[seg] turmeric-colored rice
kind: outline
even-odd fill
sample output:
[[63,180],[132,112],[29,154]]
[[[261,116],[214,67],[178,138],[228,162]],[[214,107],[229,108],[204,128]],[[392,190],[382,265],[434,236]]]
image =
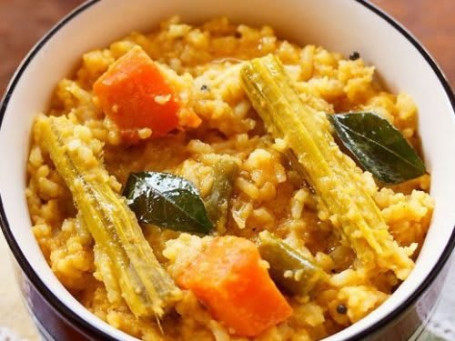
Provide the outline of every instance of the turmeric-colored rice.
[[[387,299],[400,282],[391,271],[384,271],[380,266],[368,272],[357,266],[352,250],[340,244],[340,239],[327,217],[319,212],[315,196],[283,157],[284,142],[265,133],[263,123],[253,109],[241,85],[240,72],[242,61],[271,53],[277,55],[294,81],[302,101],[317,110],[325,112],[374,111],[389,121],[418,149],[417,109],[410,97],[404,93],[394,94],[387,92],[376,77],[374,66],[366,65],[362,59],[351,60],[344,56],[314,45],[299,46],[276,37],[272,28],[268,26],[257,28],[230,23],[225,17],[194,26],[185,24],[175,17],[162,23],[158,29],[148,34],[134,32],[106,48],[90,51],[83,55],[76,72],[58,83],[48,112],[40,115],[65,115],[77,125],[70,148],[78,149],[81,157],[103,159],[110,176],[110,186],[119,194],[130,172],[153,170],[173,173],[191,181],[204,198],[214,184],[210,166],[216,163],[219,154],[227,154],[234,158],[240,167],[230,205],[226,233],[252,239],[261,231],[268,230],[279,236],[330,274],[329,282],[306,297],[288,298],[293,310],[293,316],[258,336],[255,340],[316,340],[331,335],[363,318]],[[213,318],[191,291],[184,291],[182,300],[158,325],[155,319],[136,318],[124,302],[111,304],[94,260],[93,245],[78,234],[75,221],[76,213],[70,193],[41,145],[39,126],[34,126],[28,165],[28,186],[26,192],[34,234],[52,270],[65,287],[91,312],[116,328],[144,340],[246,340],[230,333],[228,328]],[[104,115],[92,90],[92,85],[115,60],[137,45],[158,62],[175,89],[179,92],[180,100],[203,120],[197,129],[173,133],[160,139],[149,139],[151,132],[144,130],[138,135],[144,140],[134,146],[125,144],[120,133]],[[379,207],[391,233],[400,246],[407,247],[410,253],[422,245],[430,222],[434,203],[429,195],[430,175],[425,175],[397,186],[378,187],[370,173],[364,172],[361,178],[362,184]],[[205,238],[152,226],[144,226],[144,233],[158,259],[173,277],[202,245]],[[340,304],[346,308],[345,312],[337,308]]]

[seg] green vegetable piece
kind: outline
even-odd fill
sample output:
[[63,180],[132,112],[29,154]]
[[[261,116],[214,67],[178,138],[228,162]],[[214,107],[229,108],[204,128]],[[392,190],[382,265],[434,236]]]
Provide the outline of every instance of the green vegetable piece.
[[267,231],[264,231],[259,234],[258,247],[261,257],[269,263],[270,267],[269,272],[272,278],[278,285],[292,294],[297,295],[308,295],[314,287],[322,280],[326,279],[327,275],[320,267],[316,265],[299,252],[277,237]]
[[329,214],[329,218],[342,238],[355,252],[361,267],[367,271],[376,271],[380,269],[391,269],[399,279],[406,279],[414,265],[408,250],[399,246],[390,233],[382,215],[372,198],[362,185],[363,180],[357,167],[347,156],[341,152],[332,135],[331,125],[326,116],[303,103],[279,60],[273,54],[246,62],[240,71],[244,89],[256,111],[263,120],[267,130],[273,137],[283,139],[295,155],[308,182],[317,195],[319,207]]
[[76,230],[81,242],[85,245],[89,246],[90,243],[93,248],[94,260],[94,264],[96,268],[97,275],[95,275],[96,278],[104,283],[107,294],[108,301],[111,303],[117,304],[122,301],[121,289],[115,273],[115,268],[108,253],[104,250],[102,245],[98,243],[92,244],[93,240],[82,213],[78,211],[76,222]]
[[207,210],[208,216],[220,234],[224,233],[226,229],[226,225],[228,216],[229,202],[232,195],[234,179],[238,172],[238,165],[233,159],[226,157],[222,157],[213,167],[213,171],[214,181],[210,192],[205,199],[205,206]]
[[[168,308],[181,298],[181,292],[176,286],[169,275],[162,267],[156,258],[150,245],[146,240],[134,215],[120,196],[112,190],[109,184],[109,175],[102,165],[95,157],[89,158],[80,156],[79,149],[70,149],[68,144],[76,138],[74,134],[77,126],[65,117],[40,117],[36,123],[41,133],[41,141],[43,149],[47,150],[58,172],[72,193],[73,200],[78,210],[79,227],[78,232],[87,239],[85,231],[89,231],[95,243],[98,265],[104,267],[102,271],[103,280],[109,292],[109,298],[115,300],[117,296],[117,291],[121,290],[121,295],[135,316],[140,317],[161,317]],[[83,144],[81,148],[89,150],[89,146],[81,140]]]
[[140,222],[148,224],[154,224],[160,227],[168,228],[179,231],[203,234],[207,234],[212,230],[213,226],[209,219],[203,202],[197,190],[192,183],[180,177],[168,173],[152,172],[131,173],[124,188],[123,194],[127,199],[128,204]]
[[355,157],[365,170],[369,171],[380,181],[386,184],[397,184],[417,177],[423,175],[426,171],[424,163],[398,130],[394,127],[386,120],[372,113],[348,113],[344,114],[329,115],[330,120],[338,136],[345,146]]
[[99,244],[95,244],[93,248],[94,262],[98,275],[104,283],[106,290],[107,294],[107,298],[110,303],[116,304],[120,302],[122,298],[121,293],[121,289],[118,281],[115,275],[115,268],[109,255]]

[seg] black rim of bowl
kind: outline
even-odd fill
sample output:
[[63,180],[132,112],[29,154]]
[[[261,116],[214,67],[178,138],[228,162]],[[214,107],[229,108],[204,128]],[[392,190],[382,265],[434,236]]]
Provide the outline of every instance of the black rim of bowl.
[[[105,340],[116,340],[111,336],[100,330],[81,318],[59,300],[56,295],[49,290],[27,260],[10,230],[10,226],[3,205],[2,197],[0,192],[0,224],[8,244],[22,270],[37,290],[51,305],[60,315],[86,336],[89,330],[89,336],[99,337]],[[361,339],[379,330],[394,320],[415,303],[422,293],[426,291],[433,282],[448,260],[455,245],[455,230],[453,230],[449,240],[440,257],[428,275],[415,291],[398,307],[386,316],[368,328],[352,336],[347,340],[356,340]],[[89,0],[78,7],[60,21],[36,44],[21,63],[8,86],[3,98],[0,109],[0,131],[9,100],[28,65],[45,44],[64,26],[74,18],[101,0]],[[433,59],[417,40],[402,26],[390,16],[375,6],[364,0],[354,0],[362,5],[380,17],[404,36],[418,51],[424,58],[438,78],[444,89],[455,113],[455,98],[448,82],[441,70]]]

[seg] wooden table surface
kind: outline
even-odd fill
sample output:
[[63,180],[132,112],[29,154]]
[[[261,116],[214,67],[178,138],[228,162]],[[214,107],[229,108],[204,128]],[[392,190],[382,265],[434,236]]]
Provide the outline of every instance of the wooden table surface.
[[[0,96],[4,91],[8,82],[20,61],[39,38],[64,15],[84,1],[78,0],[0,0]],[[375,4],[385,10],[402,23],[419,39],[433,56],[442,68],[453,87],[455,87],[455,20],[451,17],[455,10],[455,1],[451,0],[370,0]]]

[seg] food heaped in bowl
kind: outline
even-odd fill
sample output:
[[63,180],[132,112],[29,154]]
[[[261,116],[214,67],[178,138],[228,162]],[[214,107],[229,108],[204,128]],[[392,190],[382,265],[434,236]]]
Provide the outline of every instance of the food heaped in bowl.
[[60,281],[88,310],[118,329],[142,339],[199,340],[250,338],[260,340],[317,340],[335,333],[358,321],[382,304],[409,275],[430,223],[434,203],[428,192],[431,180],[418,154],[417,108],[408,94],[390,94],[377,79],[374,66],[367,65],[356,52],[347,57],[314,45],[299,46],[275,36],[272,26],[254,27],[230,23],[226,17],[191,26],[173,18],[161,24],[160,29],[146,34],[135,32],[107,47],[85,53],[76,72],[58,83],[49,110],[35,118],[27,170],[29,179],[26,193],[35,236],[51,268]]

